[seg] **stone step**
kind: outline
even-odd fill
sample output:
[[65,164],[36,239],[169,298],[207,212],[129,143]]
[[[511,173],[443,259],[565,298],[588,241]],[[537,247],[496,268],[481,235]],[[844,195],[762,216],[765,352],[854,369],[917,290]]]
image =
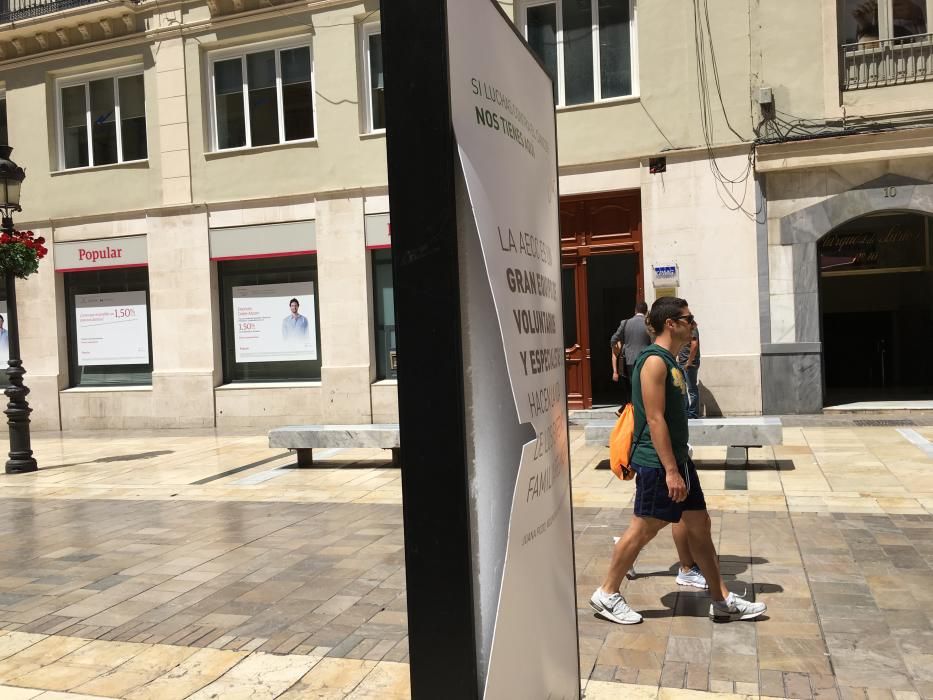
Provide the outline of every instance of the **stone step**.
[[618,418],[615,413],[619,406],[611,406],[592,409],[580,410],[572,410],[568,412],[569,421],[573,424],[580,425],[586,425],[594,421],[614,421]]

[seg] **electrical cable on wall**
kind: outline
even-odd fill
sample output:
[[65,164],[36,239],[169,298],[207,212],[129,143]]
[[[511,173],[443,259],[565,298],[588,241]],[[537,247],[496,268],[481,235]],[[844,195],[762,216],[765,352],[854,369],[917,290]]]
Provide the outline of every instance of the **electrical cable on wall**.
[[[712,71],[712,85],[715,89],[727,128],[742,142],[749,141],[735,129],[730,121],[725,107],[713,41],[707,0],[703,0],[702,14],[699,0],[693,0],[695,45],[697,76],[697,85],[701,127],[708,163],[716,184],[716,192],[725,207],[731,211],[740,211],[749,219],[757,221],[763,209],[761,205],[754,211],[746,210],[745,205],[749,190],[748,182],[754,172],[755,144],[750,144],[746,163],[741,172],[735,177],[728,176],[721,169],[714,153],[715,144],[713,107],[710,99],[711,83],[707,68],[708,60]],[[736,196],[734,189],[741,185],[742,193],[740,199]]]
[[754,129],[756,138],[755,145],[770,145],[791,142],[856,135],[873,134],[899,130],[926,128],[933,126],[933,120],[928,115],[920,116],[894,117],[886,121],[872,120],[865,120],[854,124],[846,120],[826,120],[802,118],[775,109],[774,116],[762,119]]

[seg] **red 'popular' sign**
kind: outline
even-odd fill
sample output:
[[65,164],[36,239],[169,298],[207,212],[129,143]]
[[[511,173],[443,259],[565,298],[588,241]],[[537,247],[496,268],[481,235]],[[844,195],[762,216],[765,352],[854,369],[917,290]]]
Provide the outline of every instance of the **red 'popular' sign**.
[[113,248],[108,245],[101,249],[91,249],[79,248],[78,253],[79,260],[85,261],[96,262],[100,260],[111,259],[118,259],[122,258],[122,248]]

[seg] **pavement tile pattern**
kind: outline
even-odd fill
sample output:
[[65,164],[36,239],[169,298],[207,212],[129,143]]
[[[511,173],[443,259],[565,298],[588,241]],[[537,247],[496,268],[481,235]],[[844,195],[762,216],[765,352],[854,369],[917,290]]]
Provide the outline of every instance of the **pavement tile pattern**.
[[[37,435],[34,442],[42,471],[0,479],[0,698],[408,698],[408,649],[399,471],[388,466],[389,454],[376,450],[336,450],[315,470],[294,469],[294,457],[267,448],[262,437],[205,432],[140,435]],[[578,429],[572,433],[581,677],[586,698],[762,697],[915,700],[933,695],[933,463],[916,438],[933,439],[933,429],[920,422],[910,441],[892,427],[837,425],[786,427],[784,446],[756,451],[742,481],[722,466],[724,451],[706,447],[697,454],[723,567],[730,587],[769,604],[767,619],[716,626],[707,619],[709,600],[704,592],[677,586],[671,536],[663,531],[637,561],[637,578],[624,584],[622,593],[646,617],[643,625],[620,627],[594,617],[586,601],[606,570],[613,539],[629,521],[632,489],[598,467],[606,452],[584,446]]]

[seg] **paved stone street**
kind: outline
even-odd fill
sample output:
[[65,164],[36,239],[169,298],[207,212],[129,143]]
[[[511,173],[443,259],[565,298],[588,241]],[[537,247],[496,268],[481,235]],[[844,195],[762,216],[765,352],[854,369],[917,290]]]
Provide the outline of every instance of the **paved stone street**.
[[[0,698],[110,697],[115,698],[408,698],[408,659],[399,471],[388,466],[389,453],[376,450],[333,450],[320,454],[321,468],[296,469],[292,455],[265,447],[264,436],[163,432],[148,434],[39,434],[33,439],[41,472],[0,478]],[[712,513],[714,532],[730,587],[768,603],[768,617],[758,622],[715,625],[708,620],[705,593],[675,586],[674,548],[666,531],[645,551],[623,593],[646,618],[641,626],[619,627],[593,617],[586,600],[604,573],[613,539],[628,521],[633,488],[599,467],[606,451],[584,447],[580,430],[572,431],[581,672],[587,699],[707,696],[711,693],[796,698],[933,698],[933,460],[930,456],[931,421],[915,415],[916,427],[855,426],[848,420],[786,428],[784,446],[754,451],[749,470],[723,469],[724,448],[697,449],[698,463]]]

